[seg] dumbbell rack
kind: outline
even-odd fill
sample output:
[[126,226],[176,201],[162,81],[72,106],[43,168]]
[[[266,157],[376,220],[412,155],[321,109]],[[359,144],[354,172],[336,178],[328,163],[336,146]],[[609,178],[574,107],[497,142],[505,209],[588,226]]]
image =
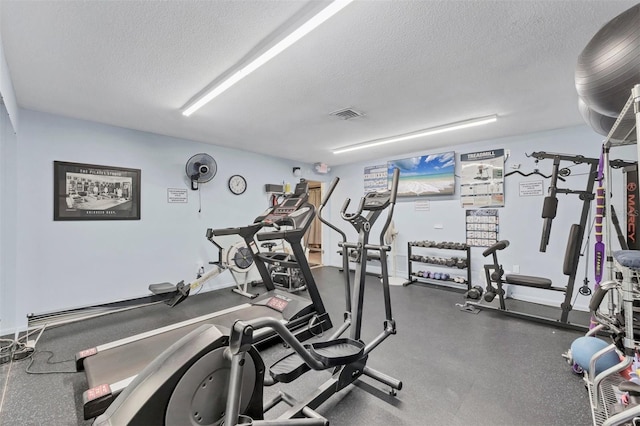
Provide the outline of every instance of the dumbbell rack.
[[[439,287],[444,289],[465,292],[472,288],[471,279],[471,264],[470,266],[471,252],[470,247],[462,243],[432,242],[409,242],[407,250],[408,268],[408,282],[404,284],[406,286],[414,283]],[[423,277],[418,275],[414,270],[413,263],[418,263],[432,267],[441,268],[446,271],[456,270],[462,272],[464,271],[466,276],[466,283],[459,283],[454,281],[453,277],[443,280]],[[466,264],[464,268],[460,268],[455,265],[451,266],[436,263],[426,262],[425,259],[430,257],[423,255],[429,253],[442,253],[443,250],[448,252],[455,251],[466,253]],[[422,260],[416,260],[413,252],[417,248]],[[451,256],[445,259],[450,260],[456,258]]]

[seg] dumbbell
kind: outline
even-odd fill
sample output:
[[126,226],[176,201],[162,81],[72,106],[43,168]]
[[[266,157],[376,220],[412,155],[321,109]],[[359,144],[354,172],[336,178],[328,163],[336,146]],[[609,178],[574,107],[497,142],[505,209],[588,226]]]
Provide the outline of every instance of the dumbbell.
[[454,258],[450,258],[446,259],[445,265],[449,267],[453,267],[457,262],[457,258],[453,257]]
[[488,302],[492,302],[495,298],[497,296],[497,292],[496,289],[492,288],[490,289],[488,289],[484,296],[485,301]]
[[471,299],[476,300],[480,299],[483,293],[483,288],[479,286],[475,286],[469,290],[465,293],[465,297]]

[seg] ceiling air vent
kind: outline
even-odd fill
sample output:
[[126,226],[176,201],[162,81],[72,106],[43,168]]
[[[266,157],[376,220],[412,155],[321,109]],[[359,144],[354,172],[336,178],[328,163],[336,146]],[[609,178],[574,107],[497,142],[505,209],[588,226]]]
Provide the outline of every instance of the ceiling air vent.
[[335,116],[344,120],[347,120],[363,116],[365,114],[363,113],[350,108],[345,108],[347,109],[343,109],[330,113],[330,115]]

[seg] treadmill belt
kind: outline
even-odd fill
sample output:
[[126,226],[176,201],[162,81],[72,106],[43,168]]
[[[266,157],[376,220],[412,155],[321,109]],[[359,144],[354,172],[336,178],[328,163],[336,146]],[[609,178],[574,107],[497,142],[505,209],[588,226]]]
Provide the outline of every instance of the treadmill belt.
[[174,343],[195,329],[204,324],[213,324],[230,329],[236,320],[248,320],[263,317],[275,317],[280,319],[280,313],[266,306],[253,305],[249,308],[242,309],[162,333],[128,343],[96,354],[85,359],[84,366],[89,388],[104,384],[112,384],[136,375],[161,353]]

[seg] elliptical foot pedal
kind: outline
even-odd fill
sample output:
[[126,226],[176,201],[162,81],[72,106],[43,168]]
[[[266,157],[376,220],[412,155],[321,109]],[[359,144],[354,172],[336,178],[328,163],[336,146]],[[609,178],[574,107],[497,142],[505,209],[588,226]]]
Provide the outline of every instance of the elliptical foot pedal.
[[363,356],[365,346],[363,342],[345,338],[313,343],[305,346],[313,357],[317,360],[321,362],[328,368],[344,365],[357,361]]
[[296,379],[311,369],[302,358],[297,353],[292,352],[274,363],[270,368],[269,372],[272,378],[278,382],[283,383],[289,383]]

